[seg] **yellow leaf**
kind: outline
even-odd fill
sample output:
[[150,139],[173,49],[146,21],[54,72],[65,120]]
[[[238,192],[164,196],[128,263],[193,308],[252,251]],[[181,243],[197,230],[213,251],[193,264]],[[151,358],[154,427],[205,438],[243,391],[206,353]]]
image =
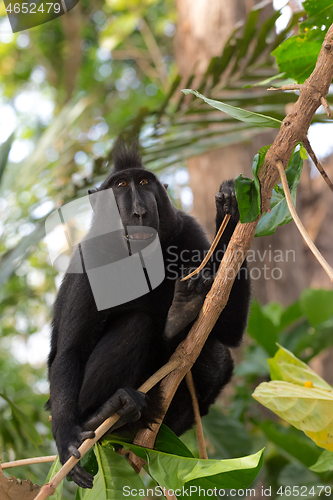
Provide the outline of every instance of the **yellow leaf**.
[[301,430],[319,446],[328,450],[333,451],[333,390],[314,387],[306,387],[282,381],[273,381],[260,384],[254,391],[253,396],[256,400],[295,427]]

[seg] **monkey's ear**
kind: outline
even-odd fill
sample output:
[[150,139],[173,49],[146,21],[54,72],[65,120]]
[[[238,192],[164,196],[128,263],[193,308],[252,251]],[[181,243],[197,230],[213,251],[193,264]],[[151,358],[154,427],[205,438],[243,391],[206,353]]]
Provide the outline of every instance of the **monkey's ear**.
[[96,197],[94,196],[89,196],[91,195],[97,192],[98,192],[98,188],[90,188],[92,189],[88,189],[88,192],[90,204],[93,211],[94,211],[95,206],[96,202]]
[[168,184],[164,183],[163,185],[167,191],[168,188]]

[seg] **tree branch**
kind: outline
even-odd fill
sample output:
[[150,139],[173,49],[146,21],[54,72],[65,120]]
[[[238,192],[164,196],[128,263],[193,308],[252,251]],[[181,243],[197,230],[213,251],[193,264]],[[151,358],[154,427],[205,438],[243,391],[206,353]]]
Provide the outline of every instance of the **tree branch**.
[[190,370],[186,375],[186,380],[187,386],[191,395],[192,401],[193,410],[195,418],[195,430],[197,439],[199,454],[199,458],[204,459],[208,459],[203,431],[198,401],[192,373]]
[[333,191],[333,186],[332,182],[328,176],[326,172],[318,160],[315,154],[307,137],[307,136],[302,137],[302,142],[307,152],[314,163],[316,167],[327,184],[332,191]]
[[[161,383],[161,387],[164,403],[165,414],[173,397],[181,381],[197,359],[210,332],[227,303],[232,286],[243,261],[251,246],[258,221],[246,224],[238,223],[233,234],[219,268],[217,275],[197,320],[186,338],[178,347],[171,359],[179,359],[181,363],[178,368],[169,374]],[[279,173],[276,167],[277,162],[281,161],[283,165],[287,165],[295,146],[305,137],[314,115],[321,103],[321,96],[326,97],[333,78],[333,23],[327,33],[320,52],[314,71],[301,87],[299,96],[291,111],[283,121],[279,133],[267,153],[263,164],[260,168],[258,175],[261,191],[261,214],[270,211],[270,202],[273,188],[279,178]],[[156,424],[153,428],[139,431],[135,440],[136,444],[147,447],[153,447],[160,424]],[[140,469],[140,463],[136,463]]]

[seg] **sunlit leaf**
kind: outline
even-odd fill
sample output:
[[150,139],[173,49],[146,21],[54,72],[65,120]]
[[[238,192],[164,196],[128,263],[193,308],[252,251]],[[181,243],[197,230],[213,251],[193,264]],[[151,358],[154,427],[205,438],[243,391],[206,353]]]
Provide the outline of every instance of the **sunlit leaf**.
[[182,91],[185,95],[192,94],[199,98],[203,99],[206,103],[215,108],[231,116],[235,119],[248,123],[258,127],[267,127],[280,128],[281,124],[279,120],[258,113],[254,113],[237,107],[231,106],[220,101],[213,100],[206,97],[199,93],[198,91],[190,89],[183,89]]
[[327,383],[319,376],[305,363],[300,360],[292,353],[281,346],[273,358],[268,360],[270,368],[271,380],[281,380],[302,386],[303,387],[306,382],[311,382],[313,387],[328,390],[333,390],[331,386]]
[[257,475],[262,465],[262,458],[263,450],[253,455],[241,458],[224,460],[207,460],[185,457],[164,453],[146,448],[141,448],[137,446],[117,440],[111,436],[107,438],[108,443],[120,444],[126,449],[131,449],[134,453],[147,461],[149,473],[158,484],[168,489],[174,489],[181,488],[187,483],[204,478],[206,480],[211,479],[217,487],[230,488],[239,488],[249,486]]
[[320,473],[328,471],[333,471],[333,451],[324,450],[322,453],[319,457],[316,463],[309,468],[314,472]]

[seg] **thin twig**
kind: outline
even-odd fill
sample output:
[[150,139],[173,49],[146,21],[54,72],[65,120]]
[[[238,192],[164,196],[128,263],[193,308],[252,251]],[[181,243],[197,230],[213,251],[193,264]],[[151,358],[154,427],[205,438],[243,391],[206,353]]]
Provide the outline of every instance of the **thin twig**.
[[268,88],[267,90],[277,91],[294,90],[300,90],[302,86],[301,84],[285,84],[287,85],[282,85],[282,86],[277,88],[275,87]]
[[306,150],[310,156],[316,167],[327,184],[331,190],[332,192],[333,190],[333,184],[326,172],[318,160],[315,154],[307,137],[305,136],[302,140],[302,142]]
[[[60,483],[67,475],[74,466],[78,463],[79,459],[75,459],[72,455],[48,484],[47,482],[41,489],[35,500],[45,500],[55,492],[55,490]],[[96,429],[94,438],[85,440],[78,450],[80,454],[81,459],[87,452],[119,419],[119,415],[115,414],[107,419]],[[163,366],[148,379],[138,390],[145,393],[147,392],[166,376],[180,365],[180,359],[173,359]]]
[[199,452],[199,457],[202,459],[208,459],[203,431],[202,424],[197,396],[193,378],[191,370],[186,374],[185,380],[186,379],[187,386],[191,395],[192,401],[193,410],[195,418],[195,429],[198,446]]
[[193,276],[197,274],[202,270],[209,260],[215,249],[226,227],[231,216],[230,214],[226,214],[217,233],[211,246],[207,254],[201,264],[195,270],[185,277],[180,280],[183,281],[187,280]]
[[328,118],[332,118],[332,113],[328,102],[326,98],[327,97],[322,96],[321,99],[321,103],[324,108],[326,113],[328,117]]
[[3,469],[21,466],[31,465],[41,463],[52,462],[56,459],[57,455],[53,455],[51,456],[47,456],[30,458],[26,459],[17,460],[9,462],[1,463],[1,468]]
[[333,270],[321,254],[309,236],[300,220],[294,207],[289,188],[285,172],[283,165],[281,161],[277,161],[276,165],[279,172],[283,187],[288,207],[297,227],[306,243],[318,261],[324,269],[330,278],[333,284]]

